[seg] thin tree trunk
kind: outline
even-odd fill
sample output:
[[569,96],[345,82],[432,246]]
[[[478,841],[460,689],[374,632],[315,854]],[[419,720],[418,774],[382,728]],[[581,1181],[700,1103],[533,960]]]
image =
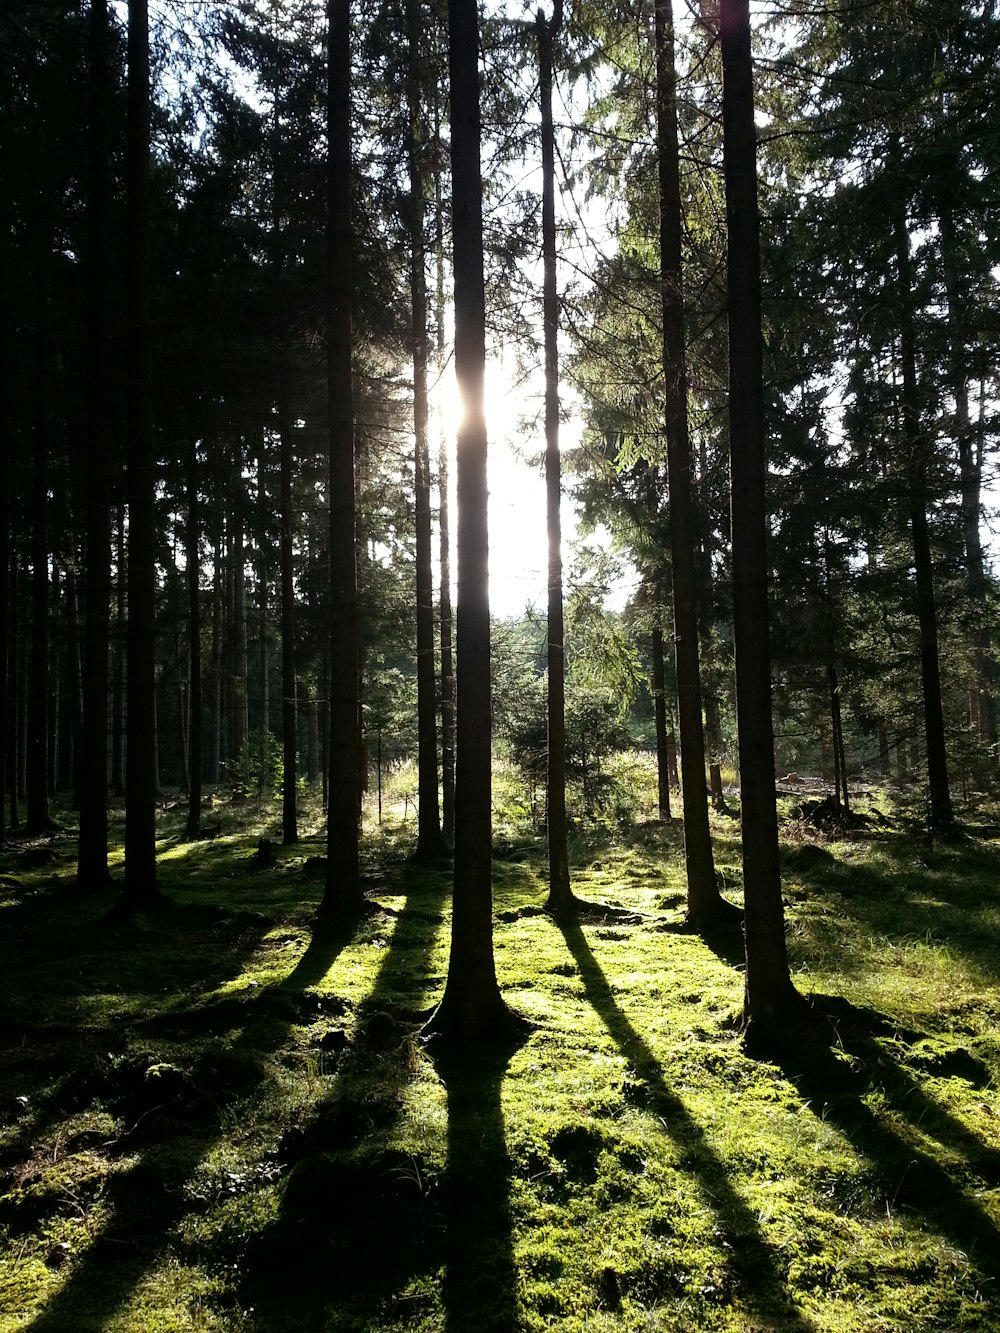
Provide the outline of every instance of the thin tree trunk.
[[327,832],[327,877],[321,910],[324,916],[357,909],[363,901],[359,856],[359,804],[358,777],[360,746],[359,701],[359,617],[356,554],[356,480],[352,366],[353,344],[352,313],[353,265],[351,110],[350,0],[328,0],[327,345],[329,426],[330,694],[330,729]]
[[414,440],[415,501],[418,773],[418,831],[416,853],[422,857],[436,857],[445,850],[440,825],[437,749],[429,443],[427,295],[426,282],[424,143],[426,128],[421,106],[420,67],[420,43],[421,22],[418,0],[406,0],[408,54],[407,93],[408,110],[408,157],[410,188],[409,228]]
[[[289,396],[289,368],[287,339],[283,333],[279,355],[278,408],[281,534],[280,548],[281,570],[281,640],[283,763],[282,800],[282,840],[287,845],[298,843],[297,808],[297,687],[295,646],[294,519],[292,496],[292,473],[294,464]],[[315,782],[315,752],[313,738],[310,731],[309,782]]]
[[670,781],[667,744],[666,688],[662,620],[662,605],[657,592],[654,610],[654,620],[652,634],[652,660],[654,717],[657,764],[658,816],[661,821],[668,822],[672,819],[670,799]]
[[[49,673],[50,585],[48,535],[48,428],[39,397],[35,412],[31,493],[31,642],[29,675],[26,689],[28,706],[27,724],[26,785],[27,805],[25,831],[31,837],[52,830],[53,824],[49,815]],[[46,376],[41,352],[42,338],[39,332],[36,394],[41,395]]]
[[900,333],[903,386],[903,443],[906,455],[909,517],[913,548],[930,805],[930,827],[933,832],[947,835],[953,831],[953,817],[948,777],[938,644],[937,619],[933,579],[933,566],[927,517],[927,442],[920,430],[909,243],[904,203],[901,199],[894,220],[894,228],[900,308]]
[[709,765],[711,802],[717,813],[728,814],[728,809],[723,788],[721,773],[721,761],[723,741],[718,697],[710,687],[705,694],[705,721],[710,760]]
[[126,270],[127,306],[127,493],[129,516],[127,614],[127,718],[124,909],[130,913],[157,901],[155,806],[157,785],[155,691],[155,454],[152,431],[152,385],[149,241],[149,154],[150,90],[147,0],[128,0],[128,98]]
[[248,710],[248,645],[246,599],[245,516],[242,441],[238,434],[234,441],[233,477],[235,492],[231,516],[232,522],[230,579],[232,590],[232,616],[231,725],[230,740],[231,758],[242,790],[247,791],[249,780]]
[[547,559],[547,799],[546,817],[549,882],[546,910],[559,915],[576,914],[578,902],[571,888],[568,859],[566,793],[565,654],[561,521],[561,465],[559,443],[559,413],[558,308],[554,169],[555,141],[552,109],[553,45],[563,19],[562,0],[555,0],[552,21],[547,22],[540,8],[536,20],[540,78],[541,118],[544,366],[545,372],[545,463]]
[[260,734],[259,745],[260,785],[258,795],[261,800],[269,796],[268,779],[268,757],[270,749],[270,682],[268,640],[268,566],[266,544],[267,492],[266,481],[265,434],[262,430],[259,438],[257,464],[257,535],[258,639],[258,685],[260,700],[259,716]]
[[220,780],[223,749],[223,710],[224,704],[223,681],[224,655],[224,604],[226,580],[226,562],[224,552],[223,524],[221,518],[217,522],[213,545],[212,615],[210,660],[211,668],[209,781],[216,785]]
[[973,613],[974,716],[972,720],[981,741],[995,747],[997,740],[997,722],[995,692],[995,672],[991,653],[990,619],[987,601],[987,583],[980,528],[982,516],[981,494],[983,451],[971,422],[964,342],[963,301],[955,260],[956,240],[950,213],[944,212],[941,222],[941,242],[950,331],[950,374],[955,405],[955,431],[959,458],[962,514],[966,563],[966,587]]
[[664,388],[677,691],[681,752],[681,774],[687,890],[687,920],[694,929],[704,933],[724,918],[739,914],[721,898],[716,879],[708,816],[696,598],[696,550],[690,438],[688,428],[682,257],[682,207],[680,186],[673,15],[670,0],[657,0],[655,11],[660,234],[660,271]]
[[111,778],[112,790],[116,798],[123,798],[125,787],[125,703],[126,681],[125,644],[126,605],[126,551],[124,506],[119,506],[116,525],[115,560],[115,626],[112,638],[112,767]]
[[786,951],[779,861],[771,696],[768,614],[765,487],[766,478],[761,321],[759,225],[756,177],[756,146],[748,0],[721,0],[720,26],[723,73],[724,166],[728,240],[728,294],[729,298],[731,518],[734,620],[744,882],[746,963],[744,1020],[749,1030],[765,1038],[779,1037],[804,1004],[791,982]]
[[[439,538],[440,584],[439,613],[441,671],[442,832],[448,845],[454,841],[455,765],[455,729],[453,647],[453,617],[451,595],[451,549],[448,445],[442,415],[439,448]],[[440,171],[435,169],[436,321],[437,349],[437,371],[439,383],[443,382],[445,371],[444,222]],[[436,142],[440,142],[440,124],[436,128]]]
[[188,596],[189,679],[188,709],[189,769],[188,810],[185,835],[188,839],[199,836],[202,807],[203,737],[203,680],[201,634],[200,560],[199,556],[200,514],[198,499],[198,473],[197,442],[192,435],[187,462],[187,542],[186,553]]
[[107,248],[107,202],[110,198],[110,84],[107,0],[91,0],[90,17],[91,94],[90,173],[88,188],[88,302],[86,468],[86,550],[82,753],[80,757],[80,826],[76,883],[84,889],[103,888],[110,882],[108,863],[108,707],[111,577],[111,498],[109,477],[111,444],[108,379]]

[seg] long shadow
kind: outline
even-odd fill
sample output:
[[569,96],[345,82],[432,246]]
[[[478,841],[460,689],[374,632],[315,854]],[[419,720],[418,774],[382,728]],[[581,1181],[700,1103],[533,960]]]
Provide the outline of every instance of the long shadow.
[[618,1047],[640,1075],[646,1090],[645,1104],[679,1145],[684,1147],[687,1159],[696,1167],[706,1198],[715,1212],[729,1248],[730,1274],[737,1292],[766,1322],[780,1316],[780,1327],[790,1333],[812,1331],[815,1325],[790,1301],[775,1249],[761,1233],[756,1216],[729,1182],[725,1166],[709,1144],[703,1129],[691,1116],[681,1099],[670,1089],[654,1053],[618,1005],[611,988],[582,931],[577,923],[558,923],[578,968],[588,999]]
[[394,1318],[419,1314],[421,1296],[401,1295],[412,1277],[433,1272],[442,1264],[445,1228],[441,1170],[432,1159],[385,1146],[405,1106],[405,1090],[414,1073],[414,1036],[423,1022],[429,962],[442,921],[448,883],[442,875],[427,887],[428,872],[421,867],[422,886],[408,894],[372,987],[357,1011],[354,1039],[338,1055],[334,1085],[316,1104],[308,1121],[289,1134],[282,1153],[290,1172],[275,1221],[251,1240],[234,1287],[240,1303],[253,1305],[263,1326],[293,1316],[301,1328],[334,1327],[337,1318],[360,1328],[388,1301]]
[[815,1115],[836,1126],[873,1166],[881,1185],[885,1207],[919,1213],[931,1228],[957,1246],[989,1281],[1000,1279],[1000,1230],[986,1210],[925,1150],[898,1134],[872,1111],[863,1098],[873,1087],[889,1095],[890,1105],[916,1127],[966,1156],[967,1163],[994,1187],[1000,1183],[1000,1153],[981,1142],[920,1088],[915,1079],[899,1066],[874,1039],[871,1030],[892,1027],[889,1019],[833,1001],[839,1013],[838,1042],[855,1060],[852,1068],[828,1047],[814,1043],[778,1058],[778,1063]]
[[[244,1098],[264,1081],[263,1054],[277,1047],[290,1030],[296,1014],[280,1002],[323,977],[352,936],[352,923],[346,921],[342,930],[315,937],[288,976],[261,990],[252,1002],[243,1003],[241,1016],[232,1010],[229,1037],[240,1031],[230,1050],[209,1051],[189,1079],[168,1073],[165,1087],[152,1089],[152,1101],[110,1151],[139,1154],[133,1166],[111,1177],[107,1193],[113,1209],[109,1222],[74,1266],[65,1283],[25,1329],[25,1333],[61,1333],[103,1329],[163,1253],[170,1228],[192,1208],[183,1191],[202,1161],[226,1134],[226,1100],[234,1091]],[[169,1016],[181,1029],[197,1011]]]
[[[16,1068],[28,1086],[30,1110],[5,1148],[0,1166],[20,1163],[34,1144],[74,1111],[83,1111],[95,1101],[114,1100],[114,1074],[106,1070],[110,1052],[117,1056],[126,1050],[129,1030],[166,1021],[164,1014],[125,1023],[120,1012],[110,1021],[94,1023],[76,1010],[80,997],[105,989],[117,995],[144,996],[153,1004],[163,1004],[169,994],[196,984],[200,991],[237,975],[270,923],[255,918],[248,928],[243,914],[181,908],[158,933],[118,934],[108,931],[100,919],[103,908],[96,898],[68,900],[60,893],[56,916],[51,893],[42,893],[20,920],[36,927],[22,936],[5,932],[0,1006],[5,1028],[0,1064],[14,1091]],[[34,1081],[53,1063],[63,1072],[43,1090],[33,1091]],[[136,955],[143,956],[143,967],[135,967]]]
[[457,1059],[447,1053],[434,1060],[447,1092],[448,1152],[444,1207],[446,1274],[444,1284],[445,1329],[451,1333],[511,1333],[519,1327],[516,1271],[514,1263],[510,1209],[510,1165],[506,1147],[500,1092],[511,1056],[511,1051],[486,1048]]

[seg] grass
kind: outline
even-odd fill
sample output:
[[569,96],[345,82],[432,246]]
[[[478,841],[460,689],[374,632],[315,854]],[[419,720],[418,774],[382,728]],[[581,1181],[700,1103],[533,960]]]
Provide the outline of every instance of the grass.
[[[440,995],[448,963],[449,876],[407,860],[414,825],[386,791],[383,824],[367,832],[370,911],[341,937],[313,936],[310,921],[322,887],[304,865],[323,845],[276,846],[277,866],[261,869],[253,855],[259,835],[274,834],[272,810],[223,808],[220,838],[182,844],[175,811],[162,815],[161,882],[177,906],[171,915],[128,930],[105,923],[114,896],[78,896],[72,887],[74,840],[55,837],[52,864],[32,868],[15,845],[0,853],[0,1005],[0,1330],[65,1333],[189,1330],[331,1331],[756,1330],[994,1329],[1000,1325],[1000,1152],[997,846],[984,840],[939,847],[893,827],[865,841],[811,841],[794,821],[782,825],[789,950],[796,982],[831,1018],[828,1037],[769,1062],[747,1053],[732,1022],[743,998],[738,936],[712,948],[682,930],[684,891],[680,828],[616,820],[576,825],[571,856],[576,893],[621,912],[561,927],[542,912],[544,846],[507,808],[494,865],[497,975],[507,1000],[532,1024],[518,1049],[436,1056],[419,1042],[420,1020]],[[713,824],[719,871],[730,897],[739,898],[739,846],[732,819]]]

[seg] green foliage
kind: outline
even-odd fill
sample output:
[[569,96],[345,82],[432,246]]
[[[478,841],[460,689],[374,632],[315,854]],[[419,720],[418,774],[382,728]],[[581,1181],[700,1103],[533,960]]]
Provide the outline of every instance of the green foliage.
[[284,776],[283,750],[281,741],[270,732],[265,733],[258,730],[250,734],[244,742],[236,758],[222,763],[223,779],[235,800],[242,800],[254,795],[272,797],[280,795]]

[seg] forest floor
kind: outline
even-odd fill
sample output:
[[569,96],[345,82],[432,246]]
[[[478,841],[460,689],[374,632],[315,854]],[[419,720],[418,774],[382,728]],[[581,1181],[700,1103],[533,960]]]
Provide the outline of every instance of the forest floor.
[[[511,1333],[515,1330],[994,1330],[1000,1327],[1000,842],[981,835],[938,847],[894,820],[866,838],[838,841],[786,819],[782,831],[789,948],[796,983],[830,1019],[822,1035],[771,1060],[747,1052],[735,1023],[743,988],[740,934],[708,944],[685,932],[680,825],[581,828],[571,847],[576,893],[614,910],[561,926],[542,912],[544,845],[529,834],[503,836],[495,854],[496,964],[504,997],[531,1025],[520,1047],[457,1058],[423,1046],[419,1026],[442,991],[448,952],[449,872],[410,862],[410,826],[388,823],[365,839],[369,910],[341,935],[313,936],[319,830],[260,866],[255,841],[273,826],[274,810],[223,808],[220,837],[183,843],[179,810],[161,815],[160,878],[174,909],[128,928],[107,921],[116,894],[81,896],[73,887],[75,840],[68,833],[0,852],[0,1330],[60,1333],[208,1330]],[[718,869],[730,897],[740,899],[737,824],[714,823]]]

